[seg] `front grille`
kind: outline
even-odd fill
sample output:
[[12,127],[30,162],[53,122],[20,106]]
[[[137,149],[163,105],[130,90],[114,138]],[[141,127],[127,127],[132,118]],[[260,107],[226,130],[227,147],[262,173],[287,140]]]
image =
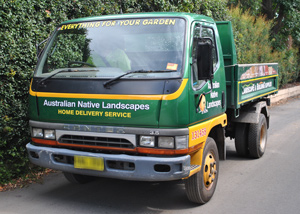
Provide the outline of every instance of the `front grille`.
[[102,137],[88,136],[67,135],[66,135],[60,136],[59,143],[75,145],[83,145],[94,146],[107,147],[126,148],[134,148],[133,144],[128,140],[127,139],[117,138]]

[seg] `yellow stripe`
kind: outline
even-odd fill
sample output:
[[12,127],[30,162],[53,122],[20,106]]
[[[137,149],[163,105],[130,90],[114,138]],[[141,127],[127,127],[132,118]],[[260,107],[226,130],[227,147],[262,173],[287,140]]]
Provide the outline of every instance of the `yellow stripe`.
[[272,91],[271,91],[264,94],[259,95],[255,97],[252,97],[246,100],[244,100],[240,102],[237,103],[239,104],[252,100],[266,95],[277,92],[279,90],[277,89]]
[[64,93],[60,93],[42,92],[38,92],[32,91],[31,86],[30,87],[30,94],[31,96],[44,97],[67,98],[96,99],[107,99],[128,100],[173,100],[178,98],[182,93],[185,88],[188,81],[188,79],[183,79],[182,83],[177,91],[171,94],[165,95],[133,95],[113,94],[84,94]]
[[267,76],[259,78],[252,79],[248,80],[241,81],[238,83],[242,83],[255,81],[264,79],[268,79],[274,77],[278,77],[278,75],[274,75],[270,76]]

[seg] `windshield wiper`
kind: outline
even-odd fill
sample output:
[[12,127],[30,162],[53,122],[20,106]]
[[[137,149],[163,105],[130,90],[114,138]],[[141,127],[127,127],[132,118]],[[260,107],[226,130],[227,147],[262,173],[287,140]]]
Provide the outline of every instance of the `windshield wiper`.
[[68,69],[61,70],[46,77],[40,80],[37,85],[39,86],[39,85],[47,80],[60,73],[69,72],[79,72],[94,71],[98,71],[96,70],[74,70],[70,68]]
[[132,70],[134,71],[129,71],[123,74],[109,80],[103,83],[103,86],[106,88],[110,85],[117,80],[121,79],[124,76],[134,73],[158,73],[171,72],[175,72],[178,70]]

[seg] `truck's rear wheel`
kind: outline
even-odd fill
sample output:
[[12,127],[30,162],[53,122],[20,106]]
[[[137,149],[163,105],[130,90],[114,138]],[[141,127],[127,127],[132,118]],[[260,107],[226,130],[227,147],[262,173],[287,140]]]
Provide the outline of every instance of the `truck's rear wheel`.
[[262,157],[266,149],[267,139],[267,122],[265,116],[262,114],[260,114],[259,119],[259,123],[257,124],[250,124],[249,129],[249,135],[248,139],[250,156],[254,158],[258,158]]
[[185,180],[184,179],[185,184],[186,192],[188,199],[193,202],[201,204],[204,204],[209,201],[212,197],[214,193],[218,181],[219,159],[218,150],[215,142],[212,138],[208,137],[205,146],[203,153],[202,163],[201,170],[197,173]]
[[249,124],[245,123],[239,123],[236,125],[235,134],[235,145],[236,151],[239,156],[245,157],[249,154],[248,145],[248,134]]
[[65,172],[63,172],[63,173],[65,177],[70,183],[77,184],[82,184],[87,183],[93,180],[94,178],[95,177],[84,175],[76,174]]

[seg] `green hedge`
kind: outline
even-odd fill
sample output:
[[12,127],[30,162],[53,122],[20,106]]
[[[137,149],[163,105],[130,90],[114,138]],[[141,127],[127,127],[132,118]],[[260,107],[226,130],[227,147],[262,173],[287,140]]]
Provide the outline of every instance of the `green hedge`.
[[279,83],[280,87],[287,84],[287,83],[294,82],[297,80],[299,73],[298,63],[297,50],[291,47],[288,51],[287,49],[281,50],[277,50],[273,48],[273,44],[277,41],[274,40],[276,39],[270,40],[270,34],[273,24],[271,21],[267,21],[265,17],[259,16],[254,16],[249,13],[249,11],[242,12],[242,11],[239,7],[235,7],[230,9],[230,15],[233,27],[236,47],[237,53],[238,63],[242,64],[245,63],[254,63],[279,62]]
[[62,1],[17,0],[11,1],[1,0],[0,19],[0,91],[0,153],[0,184],[8,181],[23,174],[28,172],[28,161],[25,147],[26,143],[30,141],[29,135],[27,111],[28,105],[27,101],[29,84],[36,62],[36,51],[35,44],[47,38],[56,25],[62,21],[77,17],[94,15],[96,12],[101,10],[101,5],[95,0],[86,3],[66,0]]
[[25,148],[26,143],[30,141],[27,112],[28,106],[28,94],[30,79],[36,64],[36,51],[35,44],[45,40],[60,22],[71,19],[81,17],[119,13],[138,12],[163,11],[172,11],[193,12],[200,13],[211,16],[217,20],[223,20],[227,19],[227,15],[226,0],[128,0],[114,0],[110,1],[92,0],[87,1],[81,0],[62,0],[58,1],[48,0],[0,0],[0,87],[0,158],[0,184],[3,184],[30,171],[29,164]]

